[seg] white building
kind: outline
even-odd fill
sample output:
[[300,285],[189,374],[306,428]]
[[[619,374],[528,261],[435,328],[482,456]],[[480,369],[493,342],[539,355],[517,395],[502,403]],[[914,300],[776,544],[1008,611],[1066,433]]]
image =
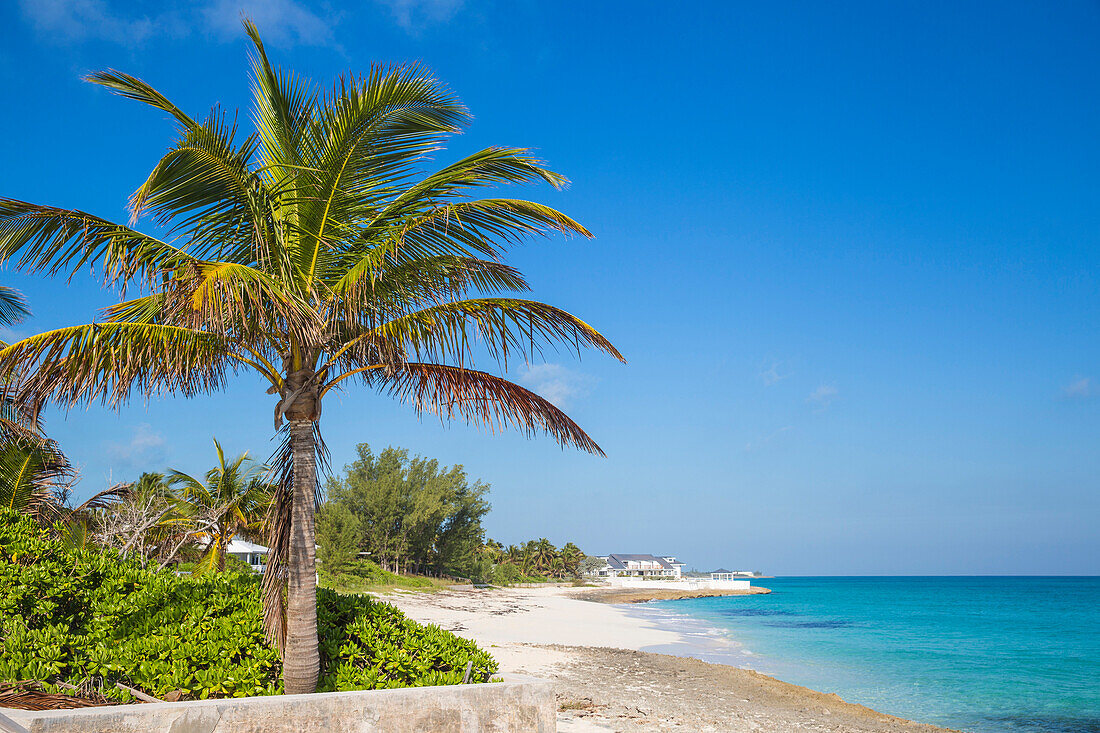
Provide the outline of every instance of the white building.
[[[710,574],[710,578],[684,578],[682,572],[683,564],[673,556],[657,556],[645,554],[614,554],[597,558],[605,563],[589,575],[607,580],[612,586],[635,588],[665,588],[674,587],[678,590],[750,590],[750,580],[737,578],[738,573],[721,569]],[[654,584],[662,581],[662,585]]]
[[227,547],[226,554],[247,563],[254,572],[263,573],[267,562],[268,548],[242,539],[238,537],[233,539]]
[[604,561],[604,567],[597,569],[593,574],[599,577],[612,578],[632,578],[679,580],[682,576],[683,563],[679,562],[674,556],[657,556],[646,554],[612,554],[597,558]]

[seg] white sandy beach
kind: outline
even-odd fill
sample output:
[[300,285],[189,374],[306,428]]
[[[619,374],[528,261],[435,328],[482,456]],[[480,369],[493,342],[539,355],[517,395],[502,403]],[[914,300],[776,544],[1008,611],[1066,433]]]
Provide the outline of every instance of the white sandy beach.
[[612,605],[580,601],[558,588],[526,588],[430,593],[402,593],[384,597],[416,620],[435,624],[478,642],[489,649],[500,664],[502,673],[545,674],[561,665],[566,654],[546,648],[550,645],[590,647],[607,647],[636,650],[646,647],[677,643],[681,636],[645,622]]
[[842,701],[839,697],[784,683],[752,671],[664,654],[642,653],[641,649],[684,643],[685,637],[617,606],[582,600],[588,589],[545,587],[513,589],[458,590],[435,593],[397,593],[383,597],[420,622],[433,623],[478,642],[496,657],[503,673],[524,673],[553,679],[558,683],[559,731],[762,731],[782,733],[788,731],[919,731],[927,733],[944,729],[910,722]]

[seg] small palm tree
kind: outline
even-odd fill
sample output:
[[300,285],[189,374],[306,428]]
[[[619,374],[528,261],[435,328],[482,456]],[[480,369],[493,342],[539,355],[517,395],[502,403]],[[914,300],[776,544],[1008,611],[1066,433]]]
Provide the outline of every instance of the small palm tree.
[[580,572],[580,564],[584,557],[584,555],[580,548],[572,542],[568,542],[562,548],[560,554],[565,567],[565,573],[569,574],[573,576],[578,576]]
[[[15,399],[5,390],[0,402],[0,506],[29,514],[45,523],[60,519],[63,504],[75,475],[69,463],[55,442],[46,438],[42,433],[37,411],[32,403]],[[30,315],[25,298],[17,289],[0,285],[0,327],[10,327],[18,324]],[[0,384],[5,385],[11,380],[0,375]],[[0,350],[8,345],[4,341],[0,341]]]
[[492,539],[487,539],[479,550],[479,554],[488,560],[491,564],[498,564],[504,560],[504,548],[503,544]]
[[540,538],[535,546],[533,562],[536,569],[540,572],[547,575],[552,572],[553,561],[557,554],[557,551],[553,544],[546,538]]
[[[92,74],[88,80],[168,114],[178,125],[179,137],[131,198],[131,227],[82,212],[0,198],[0,262],[13,260],[26,270],[56,273],[97,265],[111,284],[145,286],[149,294],[107,308],[104,322],[57,329],[0,349],[0,374],[20,374],[19,393],[41,402],[122,404],[132,393],[193,395],[218,390],[239,370],[259,374],[275,397],[274,422],[285,442],[273,462],[280,479],[269,524],[270,561],[265,576],[265,618],[273,642],[283,650],[286,693],[312,692],[318,676],[314,515],[318,485],[319,425],[323,400],[331,391],[358,383],[448,419],[550,434],[561,443],[602,455],[597,443],[551,402],[499,376],[472,368],[476,359],[488,358],[506,370],[508,357],[530,359],[547,344],[576,351],[588,345],[623,359],[609,341],[587,323],[556,307],[512,295],[529,289],[520,272],[502,262],[506,249],[528,237],[553,232],[591,236],[583,226],[548,206],[524,200],[473,197],[478,190],[509,183],[567,183],[523,149],[490,147],[423,175],[429,156],[469,121],[469,113],[443,85],[420,67],[375,67],[364,77],[344,77],[324,92],[272,65],[254,26],[245,24],[254,45],[253,74],[256,132],[238,141],[235,128],[216,107],[202,122],[193,118],[148,84],[116,70]],[[159,239],[131,228],[140,216],[148,213],[168,236]]]
[[205,538],[205,553],[197,568],[199,572],[214,570],[221,572],[225,570],[227,548],[235,536],[256,537],[261,533],[263,520],[271,500],[271,489],[263,479],[266,473],[266,467],[255,463],[244,453],[228,462],[220,444],[215,438],[214,442],[219,464],[200,478],[178,471],[172,470],[167,477],[167,484],[172,487],[184,515],[208,516],[214,529]]

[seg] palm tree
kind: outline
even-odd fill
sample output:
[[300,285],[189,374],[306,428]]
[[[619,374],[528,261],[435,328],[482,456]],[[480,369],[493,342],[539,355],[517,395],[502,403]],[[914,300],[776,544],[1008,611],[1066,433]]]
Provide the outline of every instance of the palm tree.
[[229,543],[239,534],[248,537],[258,536],[261,530],[263,519],[271,499],[270,487],[263,480],[267,468],[250,460],[247,452],[228,462],[220,443],[214,439],[219,464],[206,473],[201,479],[173,469],[167,477],[167,482],[175,491],[175,495],[184,508],[184,515],[208,516],[214,529],[205,539],[206,552],[198,567],[199,572],[216,569],[219,573],[225,570],[226,554]]
[[579,576],[580,570],[580,563],[583,559],[584,555],[580,548],[572,542],[568,542],[562,548],[560,554],[565,567],[565,572],[574,576]]
[[[18,393],[67,405],[98,400],[115,407],[133,393],[192,395],[220,389],[238,370],[259,373],[275,396],[274,421],[285,442],[274,461],[281,487],[273,503],[264,615],[272,640],[283,651],[285,691],[297,694],[315,689],[319,660],[316,626],[314,511],[318,488],[319,420],[324,396],[356,381],[442,418],[547,433],[563,444],[602,455],[598,445],[554,404],[503,378],[474,368],[475,355],[507,368],[508,357],[531,359],[545,346],[594,347],[622,360],[620,353],[594,328],[559,308],[505,294],[529,289],[521,274],[501,260],[508,247],[530,236],[556,232],[591,236],[580,224],[548,206],[523,200],[471,197],[479,189],[500,184],[546,182],[559,188],[567,181],[521,149],[496,147],[476,152],[420,178],[427,156],[469,121],[469,113],[442,84],[420,67],[373,67],[366,77],[343,77],[326,92],[272,66],[256,29],[245,21],[253,45],[254,133],[237,142],[235,126],[216,108],[200,123],[145,82],[118,71],[95,72],[87,79],[172,116],[180,136],[131,198],[131,227],[86,213],[0,198],[0,258],[32,271],[60,274],[97,264],[111,284],[145,286],[149,293],[106,309],[105,321],[42,333],[0,350],[0,373],[21,374]],[[167,235],[159,239],[131,228],[140,216],[149,214]]]
[[557,550],[551,542],[545,538],[540,538],[535,546],[533,562],[536,569],[545,575],[551,574],[553,561],[557,554]]
[[[37,411],[31,403],[15,399],[5,391],[0,403],[0,507],[27,513],[45,523],[59,519],[65,498],[75,475],[69,463],[55,442],[42,435]],[[8,328],[21,322],[31,314],[24,297],[17,289],[0,285],[0,327]],[[0,377],[5,387],[11,379]],[[0,341],[0,349],[8,346],[4,341]]]

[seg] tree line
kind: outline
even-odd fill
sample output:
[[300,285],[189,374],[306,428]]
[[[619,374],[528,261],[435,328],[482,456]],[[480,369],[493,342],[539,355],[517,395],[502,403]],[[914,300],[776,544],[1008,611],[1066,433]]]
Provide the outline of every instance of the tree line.
[[489,511],[489,484],[470,480],[461,464],[444,468],[437,460],[410,455],[407,449],[388,447],[376,455],[366,443],[357,445],[357,459],[345,467],[342,475],[326,482],[326,499],[318,510],[317,536],[323,567],[335,574],[349,569],[354,562],[371,561],[389,572],[452,576],[489,582],[506,583],[545,579],[566,579],[580,576],[586,555],[571,541],[559,549],[545,538],[507,547],[497,541],[486,538],[482,521]]
[[483,547],[482,554],[492,565],[497,578],[505,578],[514,574],[508,572],[507,568],[513,568],[525,577],[532,578],[555,578],[561,580],[580,577],[586,556],[576,544],[569,542],[558,549],[546,537],[517,545],[513,544],[506,547],[501,543],[494,540],[488,540]]
[[322,550],[322,563],[336,572],[358,557],[365,557],[389,572],[467,576],[473,571],[484,536],[481,520],[491,510],[487,498],[490,486],[480,481],[471,482],[461,465],[442,467],[437,460],[409,455],[408,449],[388,447],[376,455],[366,443],[357,445],[357,459],[345,467],[342,476],[328,479],[325,487],[326,499],[318,511],[317,538]]

